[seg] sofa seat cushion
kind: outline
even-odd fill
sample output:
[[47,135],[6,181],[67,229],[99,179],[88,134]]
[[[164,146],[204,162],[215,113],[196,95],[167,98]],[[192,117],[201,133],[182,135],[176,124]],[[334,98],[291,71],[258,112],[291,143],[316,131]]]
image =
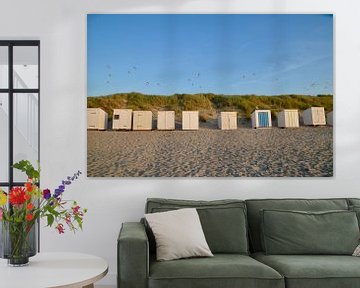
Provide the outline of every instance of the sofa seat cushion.
[[149,288],[160,288],[164,287],[179,288],[210,288],[214,287],[231,288],[239,287],[256,288],[285,288],[284,278],[278,272],[246,255],[226,254],[215,254],[212,258],[195,258],[161,262],[155,261],[154,259],[150,261],[149,276]]
[[254,253],[251,257],[273,268],[285,277],[286,288],[316,288],[320,287],[333,288],[356,288],[360,287],[360,257],[337,255],[266,255],[263,253]]

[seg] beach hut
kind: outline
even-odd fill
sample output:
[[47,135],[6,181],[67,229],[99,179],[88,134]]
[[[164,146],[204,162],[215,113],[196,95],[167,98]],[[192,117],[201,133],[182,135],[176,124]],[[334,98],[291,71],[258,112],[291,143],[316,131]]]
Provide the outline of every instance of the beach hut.
[[183,111],[182,114],[182,129],[185,130],[198,130],[199,128],[199,112],[197,111]]
[[326,123],[325,112],[324,107],[312,107],[303,111],[303,119],[304,125],[317,126],[322,125],[326,125]]
[[278,126],[278,127],[283,128],[290,128],[299,127],[299,114],[298,110],[294,109],[284,109],[277,114]]
[[157,120],[157,129],[160,130],[174,130],[175,128],[175,112],[173,111],[158,111]]
[[333,126],[333,111],[332,111],[328,113],[327,113],[326,117],[327,125],[332,126]]
[[113,114],[112,129],[115,130],[131,130],[132,124],[132,110],[130,109],[115,109],[113,110]]
[[152,112],[150,111],[133,111],[133,130],[152,130]]
[[236,130],[237,128],[237,112],[221,112],[218,118],[218,127],[222,130]]
[[253,129],[254,128],[268,128],[272,127],[271,115],[271,111],[269,110],[254,110],[251,115],[251,120]]
[[87,129],[90,130],[106,130],[107,128],[108,119],[108,115],[105,111],[100,108],[88,108],[87,111]]

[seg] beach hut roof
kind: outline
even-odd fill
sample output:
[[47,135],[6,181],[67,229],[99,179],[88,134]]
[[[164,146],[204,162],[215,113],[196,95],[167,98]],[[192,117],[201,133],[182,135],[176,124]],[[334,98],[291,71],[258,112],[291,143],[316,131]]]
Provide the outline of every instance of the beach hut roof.
[[272,111],[269,109],[261,109],[257,108],[255,109],[250,113],[254,113],[256,111]]

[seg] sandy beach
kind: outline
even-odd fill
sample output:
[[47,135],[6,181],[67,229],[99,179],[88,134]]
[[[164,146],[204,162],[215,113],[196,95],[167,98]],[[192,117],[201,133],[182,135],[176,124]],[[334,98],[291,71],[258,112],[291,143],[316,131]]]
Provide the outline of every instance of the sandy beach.
[[123,131],[88,131],[88,153],[87,161],[88,168],[87,177],[96,177],[201,177],[205,176],[214,177],[282,177],[328,177],[333,176],[333,129],[329,127],[301,127],[292,129],[281,129],[277,128],[261,129],[240,128],[232,131],[224,131],[213,129],[201,129],[197,131]]

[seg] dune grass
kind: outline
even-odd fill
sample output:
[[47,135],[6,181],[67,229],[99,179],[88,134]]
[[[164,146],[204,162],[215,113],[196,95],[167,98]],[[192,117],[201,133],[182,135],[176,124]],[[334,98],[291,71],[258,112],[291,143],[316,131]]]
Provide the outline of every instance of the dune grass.
[[273,118],[276,118],[276,113],[284,109],[293,109],[304,110],[310,107],[324,107],[326,112],[333,111],[333,95],[327,95],[310,96],[306,95],[288,95],[268,96],[246,95],[222,95],[209,93],[203,94],[176,94],[168,96],[152,95],[146,95],[139,93],[134,92],[130,93],[120,93],[111,95],[87,98],[87,108],[101,108],[109,114],[109,118],[112,118],[113,109],[117,109],[126,108],[136,110],[148,110],[154,112],[162,110],[170,110],[175,111],[178,120],[181,116],[181,111],[188,110],[199,110],[201,118],[205,120],[216,117],[216,112],[223,111],[235,111],[239,113],[239,116],[249,119],[252,111],[255,109],[271,109]]

